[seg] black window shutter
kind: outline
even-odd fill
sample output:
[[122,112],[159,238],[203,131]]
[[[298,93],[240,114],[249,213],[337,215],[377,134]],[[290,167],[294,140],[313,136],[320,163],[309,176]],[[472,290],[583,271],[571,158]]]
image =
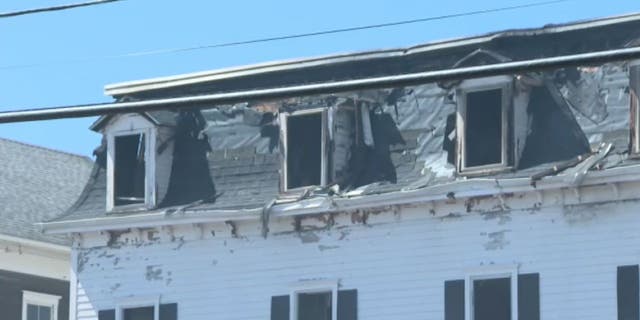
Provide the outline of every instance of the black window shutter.
[[101,320],[115,320],[115,309],[110,309],[108,310],[100,310],[98,313],[98,319]]
[[617,296],[618,320],[640,320],[640,314],[639,277],[639,269],[638,265],[633,265],[629,266],[621,266],[617,268]]
[[357,320],[357,292],[356,288],[351,290],[338,290],[337,315],[337,320]]
[[289,310],[290,298],[288,294],[283,296],[273,296],[271,299],[271,320],[289,320]]
[[518,303],[518,320],[540,320],[540,301],[539,278],[539,273],[533,273],[531,274],[522,274],[518,275],[518,291],[517,295]]
[[444,294],[445,298],[445,320],[464,320],[465,316],[465,284],[464,280],[450,280],[445,282],[445,290]]
[[159,319],[162,320],[177,320],[177,303],[173,303],[169,304],[162,304],[160,305],[159,314]]

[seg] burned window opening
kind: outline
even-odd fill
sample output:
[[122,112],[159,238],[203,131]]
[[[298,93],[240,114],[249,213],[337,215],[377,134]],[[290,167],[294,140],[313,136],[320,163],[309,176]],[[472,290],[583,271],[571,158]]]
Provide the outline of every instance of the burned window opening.
[[332,293],[330,292],[306,293],[297,293],[297,320],[332,320]]
[[502,125],[502,96],[503,94],[502,89],[493,89],[484,91],[470,92],[466,94],[465,144],[465,167],[473,167],[496,164],[502,163]]
[[473,304],[473,320],[511,320],[511,278],[495,278],[491,279],[473,280],[473,294],[472,298]]
[[323,181],[322,177],[323,171],[323,156],[322,152],[323,148],[323,117],[322,112],[314,112],[316,113],[289,116],[286,118],[287,134],[286,132],[287,146],[286,165],[287,189],[316,185],[321,185]]
[[145,134],[124,135],[115,137],[115,154],[114,177],[114,205],[118,206],[123,205],[145,203],[145,179],[146,163],[145,154],[146,150],[145,141]]

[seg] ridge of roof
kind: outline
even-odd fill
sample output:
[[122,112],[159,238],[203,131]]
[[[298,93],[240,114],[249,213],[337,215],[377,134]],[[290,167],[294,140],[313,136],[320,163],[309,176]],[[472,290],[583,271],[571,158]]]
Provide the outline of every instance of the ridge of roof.
[[25,142],[7,138],[0,137],[0,142],[6,142],[15,144],[31,148],[40,150],[59,154],[82,159],[93,163],[93,161],[90,157],[83,155],[73,153],[52,148],[46,147]]
[[364,60],[382,57],[401,56],[413,53],[437,50],[452,47],[461,46],[467,44],[488,41],[498,37],[513,36],[522,36],[549,33],[565,32],[640,20],[640,12],[595,19],[585,19],[566,23],[554,24],[547,24],[541,27],[535,28],[508,29],[467,37],[461,37],[424,43],[414,46],[325,55],[312,57],[278,60],[253,64],[176,75],[123,82],[106,85],[103,92],[107,95],[114,96],[146,91],[218,80],[265,73],[278,70],[325,65],[347,61]]

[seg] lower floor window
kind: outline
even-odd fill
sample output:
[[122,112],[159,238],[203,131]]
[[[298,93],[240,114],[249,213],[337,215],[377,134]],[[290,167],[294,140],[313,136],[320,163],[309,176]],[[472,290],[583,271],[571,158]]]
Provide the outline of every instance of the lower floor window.
[[131,308],[123,309],[123,320],[154,320],[154,315],[155,311],[153,305],[148,307],[143,307]]
[[23,291],[23,305],[22,320],[57,320],[57,314],[58,304],[61,297],[53,295],[46,294],[28,291]]
[[473,320],[511,320],[511,278],[495,278],[491,279],[473,280]]
[[298,311],[297,319],[312,320],[332,320],[332,291],[327,292],[307,293],[297,293]]

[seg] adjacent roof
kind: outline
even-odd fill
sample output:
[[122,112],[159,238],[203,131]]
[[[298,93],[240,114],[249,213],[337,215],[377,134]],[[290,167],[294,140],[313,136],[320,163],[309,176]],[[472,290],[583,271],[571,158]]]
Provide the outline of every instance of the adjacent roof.
[[[209,177],[214,185],[210,194],[202,195],[197,202],[183,193],[169,204],[153,210],[168,215],[178,212],[195,214],[216,210],[249,210],[262,208],[273,200],[298,201],[309,198],[352,197],[444,186],[473,178],[459,176],[449,161],[445,144],[449,133],[448,118],[455,113],[456,103],[450,84],[431,84],[410,87],[363,91],[337,95],[325,95],[264,102],[251,102],[233,105],[203,106],[200,115],[206,124],[194,134],[189,134],[186,144],[196,146],[199,138],[205,138],[209,151],[198,161],[199,146],[175,151],[171,182],[177,186],[188,186],[194,177]],[[107,92],[121,98],[145,99],[270,87],[387,75],[495,63],[506,59],[514,61],[627,47],[640,37],[640,14],[533,29],[504,31],[484,36],[436,43],[408,49],[382,51],[262,65],[108,86]],[[491,175],[491,179],[529,178],[547,172],[555,166],[589,152],[591,148],[600,153],[586,161],[588,169],[597,164],[600,169],[638,164],[636,160],[628,159],[629,114],[628,74],[625,62],[604,65],[545,71],[541,83],[531,88],[528,110],[531,120],[520,166],[516,171]],[[375,147],[361,151],[352,172],[359,175],[341,190],[307,190],[288,198],[279,194],[280,153],[278,147],[279,132],[273,121],[273,112],[321,107],[332,108],[349,99],[367,102],[372,109],[372,122]],[[141,214],[137,212],[106,213],[105,209],[106,185],[105,166],[98,156],[93,175],[80,198],[68,213],[53,221],[62,222]],[[584,164],[573,163],[569,171],[585,170]],[[184,125],[174,113],[177,128]],[[176,170],[176,162],[197,165],[182,165]],[[602,143],[613,147],[603,148]]]
[[92,160],[86,157],[0,138],[0,234],[32,240],[65,245],[69,244],[68,239],[60,236],[44,235],[38,226],[34,224],[55,218],[71,206],[80,193],[88,178],[91,170]]

